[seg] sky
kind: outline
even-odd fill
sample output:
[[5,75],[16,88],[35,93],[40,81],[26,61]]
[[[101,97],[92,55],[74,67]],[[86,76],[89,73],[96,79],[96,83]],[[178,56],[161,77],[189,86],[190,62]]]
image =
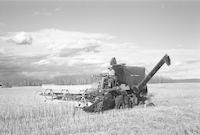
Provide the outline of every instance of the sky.
[[110,1],[101,1],[97,0],[91,1],[80,1],[75,1],[20,1],[0,1],[0,78],[14,78],[22,76],[38,78],[52,78],[57,76],[81,74],[96,74],[106,71],[111,57],[116,57],[118,63],[124,63],[131,66],[143,66],[147,68],[147,74],[166,53],[170,56],[172,63],[171,67],[163,66],[158,75],[177,79],[200,78],[200,2],[196,1],[161,1],[157,0],[153,1]]

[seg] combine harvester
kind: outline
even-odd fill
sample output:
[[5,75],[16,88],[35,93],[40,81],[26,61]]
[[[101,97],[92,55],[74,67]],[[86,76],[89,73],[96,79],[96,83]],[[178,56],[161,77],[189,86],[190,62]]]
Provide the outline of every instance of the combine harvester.
[[[44,90],[43,94],[47,100],[49,96],[51,100],[55,99],[70,100],[75,100],[80,102],[79,105],[84,111],[91,112],[99,112],[115,108],[119,109],[120,108],[129,108],[141,104],[145,104],[148,99],[148,93],[147,84],[157,71],[165,64],[170,65],[171,63],[169,55],[165,55],[149,73],[145,75],[145,67],[129,66],[124,65],[126,64],[118,64],[115,58],[111,58],[109,70],[113,71],[109,74],[102,75],[99,83],[98,88],[92,88],[92,85],[85,85],[85,88],[83,85],[59,86],[54,86],[59,88],[62,91],[57,93],[53,91],[52,86],[49,87],[43,86]],[[121,87],[125,85],[127,87]]]

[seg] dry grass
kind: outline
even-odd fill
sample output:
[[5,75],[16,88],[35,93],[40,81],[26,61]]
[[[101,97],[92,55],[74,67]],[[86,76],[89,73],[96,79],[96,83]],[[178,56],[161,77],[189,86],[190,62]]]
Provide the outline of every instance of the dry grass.
[[112,110],[101,113],[87,113],[80,110],[76,110],[71,102],[46,102],[42,99],[34,97],[34,92],[42,88],[37,87],[5,89],[0,89],[0,134],[28,135],[35,134],[43,135],[49,134],[54,135],[83,134],[87,135],[90,134],[111,134],[109,135],[118,134],[131,134],[146,135],[165,134],[169,135],[174,134],[200,134],[200,84],[194,84],[155,84],[149,86],[149,91],[155,95],[153,101],[156,105],[156,107],[144,108],[140,106],[135,108],[123,110]]

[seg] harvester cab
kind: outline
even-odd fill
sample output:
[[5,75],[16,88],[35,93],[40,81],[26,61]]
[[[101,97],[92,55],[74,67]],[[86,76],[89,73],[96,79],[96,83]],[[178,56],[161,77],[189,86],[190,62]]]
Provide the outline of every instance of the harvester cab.
[[[127,86],[128,86],[126,90],[127,92],[131,92],[129,91],[133,86],[137,86],[145,77],[145,69],[144,67],[132,66],[127,66],[124,64],[117,64],[115,57],[113,57],[110,62],[110,66],[108,68],[108,74],[102,77],[101,84],[101,89],[109,89],[119,87],[123,84]],[[144,86],[145,91],[147,92],[147,88]]]

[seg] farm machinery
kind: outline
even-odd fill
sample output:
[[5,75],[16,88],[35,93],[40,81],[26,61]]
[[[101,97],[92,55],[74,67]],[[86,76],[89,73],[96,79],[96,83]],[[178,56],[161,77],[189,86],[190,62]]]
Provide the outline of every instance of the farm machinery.
[[[85,99],[93,103],[91,104],[93,105],[83,107],[84,112],[85,111],[92,112],[98,112],[106,110],[115,108],[120,109],[118,108],[132,107],[136,105],[142,104],[146,104],[146,102],[148,99],[148,95],[147,84],[149,81],[154,75],[162,66],[164,64],[170,65],[171,63],[170,57],[166,54],[149,73],[145,76],[145,67],[127,66],[124,64],[117,64],[116,58],[112,58],[110,63],[110,67],[113,71],[114,69],[114,74],[109,75],[109,74],[103,77],[98,90],[88,93],[85,94]],[[121,88],[122,85],[128,86],[125,88]],[[150,106],[153,103],[149,103]]]
[[165,64],[170,65],[171,63],[170,57],[166,54],[146,76],[145,72],[145,68],[136,66],[127,66],[124,64],[118,64],[115,58],[111,59],[109,68],[109,73],[100,75],[100,80],[97,88],[93,88],[89,85],[87,86],[79,92],[72,94],[74,92],[69,92],[68,88],[62,88],[61,92],[54,92],[50,89],[46,89],[42,94],[48,99],[49,96],[50,99],[73,100],[79,101],[78,107],[82,108],[84,111],[91,112],[99,112],[115,108],[117,109],[122,108],[128,108],[133,107],[137,105],[144,104],[148,101],[148,93],[147,84],[157,71]]

